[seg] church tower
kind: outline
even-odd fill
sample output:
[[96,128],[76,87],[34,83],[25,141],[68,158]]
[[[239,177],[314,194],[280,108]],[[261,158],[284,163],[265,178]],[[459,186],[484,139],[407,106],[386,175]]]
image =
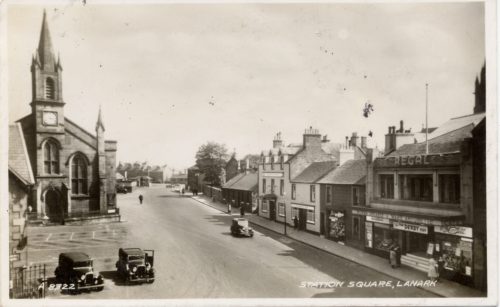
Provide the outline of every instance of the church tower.
[[60,133],[64,132],[64,113],[63,111],[64,103],[62,95],[62,67],[59,59],[55,57],[47,21],[47,16],[44,10],[42,25],[38,47],[32,59],[31,69],[32,79],[32,99],[31,106],[35,121],[37,133]]
[[476,77],[475,84],[475,99],[474,114],[486,112],[486,74],[485,69],[486,71],[485,63],[481,69],[480,78]]

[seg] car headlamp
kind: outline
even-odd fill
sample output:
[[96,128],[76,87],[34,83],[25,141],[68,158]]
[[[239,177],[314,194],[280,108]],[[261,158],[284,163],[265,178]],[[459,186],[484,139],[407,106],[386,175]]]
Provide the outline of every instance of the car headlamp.
[[85,280],[85,276],[84,273],[81,277],[81,280],[84,281]]
[[137,271],[137,267],[133,267],[132,271],[135,272]]

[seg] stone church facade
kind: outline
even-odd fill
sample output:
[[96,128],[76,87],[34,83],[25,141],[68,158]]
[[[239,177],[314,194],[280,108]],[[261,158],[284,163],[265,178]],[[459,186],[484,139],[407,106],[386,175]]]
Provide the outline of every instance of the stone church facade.
[[115,181],[115,173],[117,141],[105,140],[105,128],[100,109],[95,128],[95,134],[90,133],[63,115],[65,103],[63,98],[62,67],[60,59],[55,57],[45,13],[44,12],[39,43],[31,64],[32,90],[31,113],[17,121],[21,125],[27,152],[33,172],[35,181],[30,203],[31,219],[45,222],[62,223],[85,219],[99,221],[103,219],[120,220],[116,202]]

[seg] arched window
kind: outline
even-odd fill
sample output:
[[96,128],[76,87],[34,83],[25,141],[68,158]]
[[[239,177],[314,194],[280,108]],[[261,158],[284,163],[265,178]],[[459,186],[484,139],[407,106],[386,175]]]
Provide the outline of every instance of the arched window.
[[59,172],[59,152],[57,146],[54,142],[50,141],[47,141],[44,146],[44,170],[46,174],[58,174]]
[[87,194],[87,164],[85,160],[81,155],[77,155],[72,159],[71,168],[72,192],[72,194]]
[[49,99],[55,99],[55,86],[54,81],[52,78],[48,78],[46,79],[45,90],[45,97]]

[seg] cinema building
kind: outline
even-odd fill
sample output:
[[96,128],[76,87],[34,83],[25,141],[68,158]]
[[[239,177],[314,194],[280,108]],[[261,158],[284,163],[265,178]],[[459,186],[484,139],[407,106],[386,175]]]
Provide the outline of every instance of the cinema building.
[[[473,222],[473,178],[472,131],[485,117],[485,113],[478,113],[467,116],[451,119],[429,135],[428,147],[424,142],[403,145],[397,149],[389,147],[397,142],[389,138],[397,138],[398,134],[390,127],[386,140],[386,155],[368,163],[366,190],[366,207],[360,206],[352,210],[353,215],[365,216],[364,224],[365,250],[387,258],[390,250],[399,247],[402,255],[401,260],[402,264],[426,272],[428,267],[428,259],[442,257],[444,261],[443,277],[467,284],[472,284],[474,271],[473,238],[474,229]],[[400,134],[409,133],[401,129]]]

